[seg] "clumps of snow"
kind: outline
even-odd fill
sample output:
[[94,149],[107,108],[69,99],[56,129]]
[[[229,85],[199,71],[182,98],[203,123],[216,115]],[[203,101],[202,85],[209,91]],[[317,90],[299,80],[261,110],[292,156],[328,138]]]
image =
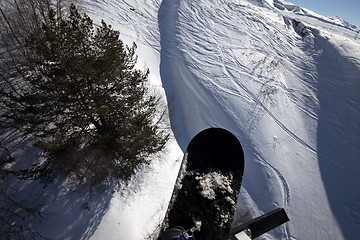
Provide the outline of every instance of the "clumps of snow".
[[198,180],[200,189],[201,189],[200,194],[204,197],[208,199],[213,200],[216,198],[216,190],[219,190],[224,193],[227,192],[231,194],[235,191],[231,188],[232,176],[225,176],[218,172],[211,172],[201,176],[196,176],[195,179]]
[[236,203],[231,197],[227,196],[226,198],[225,196],[225,200],[229,202],[230,204],[235,205]]
[[202,223],[199,219],[199,221],[196,221],[195,219],[194,224],[196,231],[200,231],[201,229]]
[[182,184],[180,183],[176,183],[175,186],[176,189],[179,190],[182,188]]

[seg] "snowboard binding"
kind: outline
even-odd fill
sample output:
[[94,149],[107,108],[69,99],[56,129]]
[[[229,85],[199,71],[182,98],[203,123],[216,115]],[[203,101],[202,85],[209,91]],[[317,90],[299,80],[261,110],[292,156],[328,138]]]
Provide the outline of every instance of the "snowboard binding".
[[196,231],[196,227],[186,230],[182,227],[180,226],[176,226],[178,227],[174,227],[167,230],[162,234],[158,240],[195,240],[194,233]]
[[177,239],[180,240],[195,240],[195,236],[194,238],[193,234],[195,230],[195,228],[191,228],[193,229],[189,229],[183,232],[182,235]]

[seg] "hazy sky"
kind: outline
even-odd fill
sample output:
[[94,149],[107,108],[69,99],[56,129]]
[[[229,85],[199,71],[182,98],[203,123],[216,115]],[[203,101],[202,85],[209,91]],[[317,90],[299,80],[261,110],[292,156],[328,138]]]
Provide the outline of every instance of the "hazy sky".
[[336,16],[340,17],[351,24],[355,25],[360,26],[360,0],[286,0],[296,5],[306,8],[326,17]]

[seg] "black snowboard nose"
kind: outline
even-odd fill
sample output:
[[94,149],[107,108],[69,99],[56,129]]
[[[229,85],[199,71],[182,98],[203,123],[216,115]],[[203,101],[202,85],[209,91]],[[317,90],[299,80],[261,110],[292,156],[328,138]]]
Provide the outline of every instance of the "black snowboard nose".
[[191,141],[188,146],[187,151],[187,160],[189,164],[187,166],[187,170],[196,170],[205,171],[209,168],[213,168],[223,170],[225,171],[238,169],[242,172],[244,169],[244,155],[242,147],[238,139],[230,132],[224,129],[220,128],[209,128],[197,134]]

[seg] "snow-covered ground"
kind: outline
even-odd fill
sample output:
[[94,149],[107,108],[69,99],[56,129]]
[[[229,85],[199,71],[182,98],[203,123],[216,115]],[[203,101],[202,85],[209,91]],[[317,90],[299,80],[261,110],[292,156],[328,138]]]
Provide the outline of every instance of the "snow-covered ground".
[[231,131],[239,140],[243,147],[245,155],[245,167],[243,183],[238,200],[237,217],[249,212],[253,218],[278,207],[284,207],[290,218],[289,222],[262,236],[258,239],[356,239],[360,234],[360,165],[358,159],[360,152],[360,41],[355,28],[344,28],[341,22],[320,16],[310,11],[280,0],[103,0],[83,0],[83,9],[98,23],[102,18],[120,32],[121,37],[128,45],[134,40],[138,46],[138,68],[149,68],[151,82],[154,87],[165,94],[168,101],[172,127],[175,137],[169,143],[165,152],[158,155],[151,166],[140,171],[132,180],[128,188],[112,191],[104,188],[104,194],[84,195],[74,189],[48,190],[41,198],[46,204],[45,215],[41,222],[32,223],[43,236],[52,239],[144,239],[154,231],[164,216],[183,154],[192,138],[202,130],[212,127],[219,127]]

